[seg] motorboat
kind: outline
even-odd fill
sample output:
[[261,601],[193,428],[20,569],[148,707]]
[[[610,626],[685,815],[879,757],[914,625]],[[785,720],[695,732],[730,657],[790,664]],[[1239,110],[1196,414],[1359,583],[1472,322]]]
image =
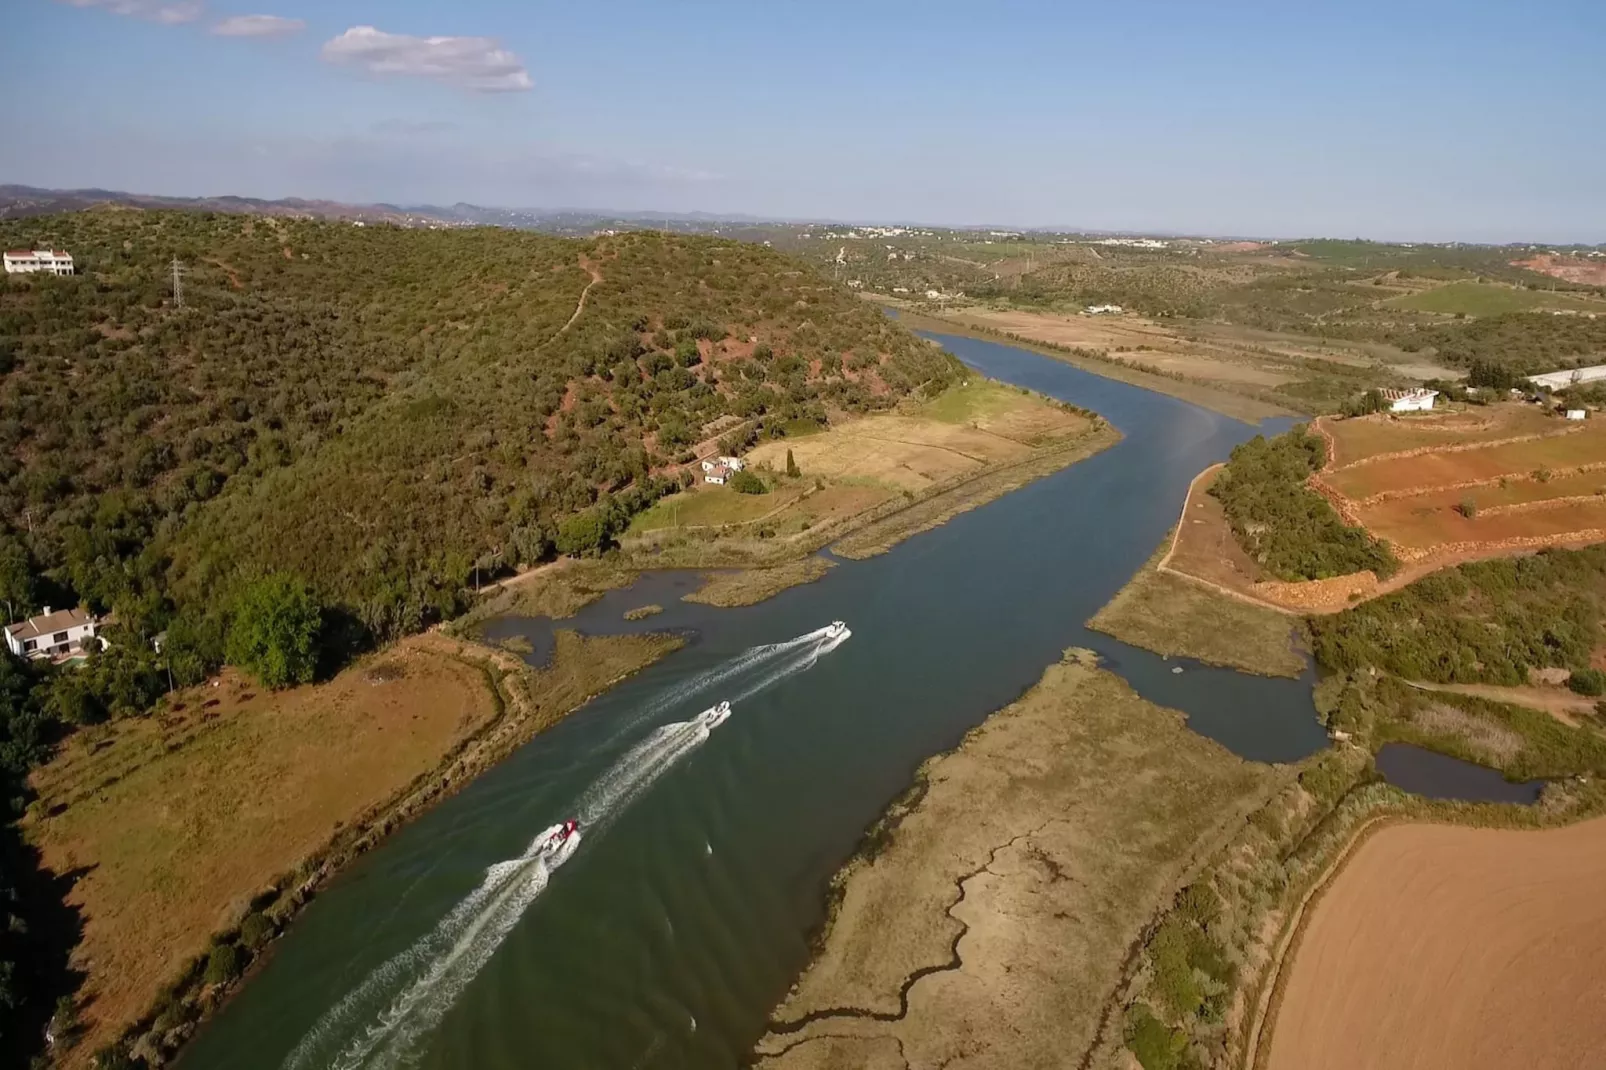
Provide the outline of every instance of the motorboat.
[[727,701],[721,701],[717,705],[706,710],[699,714],[696,719],[699,724],[709,729],[716,727],[724,722],[731,715],[731,704]]
[[847,634],[848,630],[845,622],[838,620],[832,622],[825,631],[825,638],[830,639],[835,639],[840,638]]
[[545,832],[538,842],[534,853],[538,856],[558,854],[567,845],[571,838],[576,837],[579,832],[579,822],[571,818]]

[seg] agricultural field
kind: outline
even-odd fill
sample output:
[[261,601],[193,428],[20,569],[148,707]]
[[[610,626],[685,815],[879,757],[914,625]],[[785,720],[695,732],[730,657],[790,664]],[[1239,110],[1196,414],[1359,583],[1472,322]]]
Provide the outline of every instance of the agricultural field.
[[1538,832],[1409,824],[1384,829],[1361,844],[1319,901],[1298,945],[1271,1035],[1268,1070],[1347,1070],[1351,1067],[1453,1067],[1459,1070],[1501,1070],[1514,1066],[1584,1067],[1597,1065],[1606,1041],[1606,1020],[1597,1011],[1606,997],[1606,976],[1598,966],[1606,950],[1606,819]]
[[1557,432],[1556,420],[1536,406],[1518,405],[1501,405],[1482,408],[1454,409],[1400,417],[1380,416],[1322,422],[1322,427],[1331,445],[1330,467],[1337,470],[1374,456],[1424,448],[1438,448]]
[[1493,443],[1473,449],[1447,449],[1335,469],[1323,474],[1323,481],[1352,500],[1361,501],[1377,495],[1444,487],[1451,487],[1547,472],[1560,473],[1588,465],[1606,463],[1606,420],[1568,424],[1552,418],[1553,433],[1519,442]]
[[[762,442],[748,453],[749,470],[765,482],[766,494],[743,494],[732,487],[695,483],[688,491],[663,499],[633,520],[625,544],[626,550],[648,550],[668,538],[687,535],[723,539],[732,546],[743,539],[763,539],[770,558],[785,550],[789,544],[824,531],[840,534],[897,503],[911,503],[992,470],[1032,460],[1042,449],[1073,440],[1095,428],[1092,418],[1041,397],[974,376],[925,402],[905,402],[892,412],[845,420],[817,433]],[[789,453],[800,474],[787,475]]]
[[1557,310],[1587,312],[1606,312],[1606,301],[1545,290],[1531,290],[1512,286],[1470,281],[1459,281],[1391,300],[1387,303],[1392,307],[1424,312],[1466,316],[1487,316],[1513,312],[1540,310]]

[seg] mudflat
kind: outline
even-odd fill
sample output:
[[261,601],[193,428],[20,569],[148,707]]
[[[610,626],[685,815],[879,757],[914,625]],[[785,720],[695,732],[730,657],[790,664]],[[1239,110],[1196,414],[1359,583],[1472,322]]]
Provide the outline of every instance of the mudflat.
[[1606,969],[1606,818],[1558,830],[1520,831],[1405,824],[1380,830],[1358,848],[1319,901],[1300,940],[1272,1031],[1268,1070],[1345,1070],[1361,1066],[1384,1070],[1506,1070],[1511,1067],[1590,1068],[1606,1064]]
[[911,793],[871,836],[866,849],[835,881],[839,899],[817,956],[774,1015],[756,1053],[769,1070],[956,1065],[983,1067],[1075,1066],[1085,1053],[1121,1040],[1120,1006],[1112,999],[1144,926],[1193,870],[1287,773],[1244,761],[1186,728],[1181,714],[1147,703],[1087,652],[1072,650],[1018,701],[993,715],[954,751],[926,762]]

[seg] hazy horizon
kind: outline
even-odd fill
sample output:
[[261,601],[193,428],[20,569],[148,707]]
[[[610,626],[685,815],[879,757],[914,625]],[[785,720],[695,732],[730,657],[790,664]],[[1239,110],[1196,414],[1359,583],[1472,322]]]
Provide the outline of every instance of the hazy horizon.
[[[1289,238],[1318,236],[1397,241],[1592,245],[1606,242],[1606,138],[1600,138],[1606,9],[1566,0],[1525,21],[1497,2],[1354,3],[1326,12],[1248,0],[1209,6],[1154,0],[1119,7],[1006,1],[983,12],[951,2],[751,7],[726,0],[692,0],[668,10],[642,0],[539,10],[501,0],[467,0],[448,6],[417,0],[273,0],[268,14],[223,0],[17,0],[1,49],[0,90],[27,105],[0,113],[8,182],[51,188],[93,187],[170,196],[300,197],[348,202],[732,216],[787,220]],[[69,75],[40,90],[41,71],[56,71],[67,56]]]

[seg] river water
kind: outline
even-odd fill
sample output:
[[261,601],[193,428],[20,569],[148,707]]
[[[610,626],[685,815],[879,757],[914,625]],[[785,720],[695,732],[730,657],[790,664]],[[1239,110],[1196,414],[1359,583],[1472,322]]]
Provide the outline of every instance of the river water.
[[[1121,444],[864,562],[841,562],[826,578],[750,608],[718,610],[677,601],[693,580],[682,573],[647,575],[633,591],[612,593],[565,625],[592,632],[686,628],[692,644],[600,697],[356,862],[304,911],[264,968],[190,1046],[184,1070],[408,1066],[483,1070],[737,1067],[809,955],[809,940],[823,919],[827,881],[919,765],[1031,686],[1067,645],[1090,646],[1147,698],[1186,711],[1191,727],[1258,761],[1296,760],[1325,744],[1305,680],[1270,680],[1158,657],[1088,631],[1083,624],[1133,575],[1175,521],[1189,479],[1257,429],[1169,397],[1111,381],[1003,343],[934,335],[976,370],[1097,410],[1126,434]],[[528,856],[532,840],[550,824],[578,814],[585,824],[579,848],[557,869]],[[689,722],[719,699],[733,702],[733,716],[711,731]],[[548,621],[498,621],[496,634],[550,635]],[[654,601],[665,614],[627,626],[622,611]],[[840,618],[853,635],[834,647],[817,630]]]

